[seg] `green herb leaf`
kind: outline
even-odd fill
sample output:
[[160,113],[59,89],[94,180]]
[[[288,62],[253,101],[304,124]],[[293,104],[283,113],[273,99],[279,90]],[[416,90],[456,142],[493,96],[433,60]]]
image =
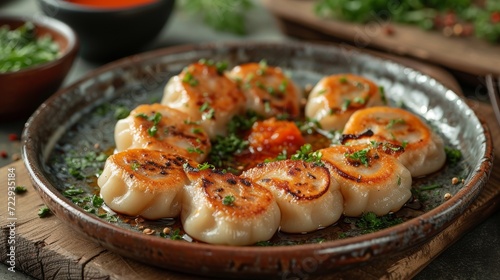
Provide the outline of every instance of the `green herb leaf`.
[[222,201],[223,205],[230,206],[232,206],[236,198],[232,195],[227,195],[229,196],[225,196]]
[[198,81],[192,74],[191,72],[187,71],[186,71],[184,76],[182,80],[182,82],[188,83],[189,85],[193,87],[197,86],[199,82]]
[[450,165],[451,166],[456,166],[459,161],[461,160],[462,156],[462,154],[460,150],[453,148],[449,147],[445,147],[446,160]]
[[26,192],[27,191],[26,187],[22,186],[16,186],[14,192],[17,194],[21,194]]
[[45,205],[40,208],[39,207],[38,213],[37,213],[40,218],[44,218],[49,216],[51,213],[50,209]]
[[307,143],[300,147],[300,148],[295,154],[290,157],[293,160],[303,160],[307,162],[312,162],[318,165],[322,166],[324,165],[322,161],[321,162],[322,154],[320,151],[312,151],[312,147],[311,144]]
[[370,150],[369,148],[367,148],[351,153],[345,153],[344,156],[350,160],[354,161],[359,162],[364,165],[368,167],[369,165],[369,159],[368,154]]
[[400,124],[404,124],[406,123],[404,119],[399,118],[397,119],[391,119],[387,125],[386,126],[387,129],[390,129],[394,127],[395,125]]
[[343,101],[341,108],[342,111],[347,111],[351,103],[351,100],[347,99]]
[[356,226],[364,232],[362,233],[370,233],[399,224],[403,222],[402,218],[398,218],[391,214],[379,217],[373,212],[369,212],[364,214],[356,223]]
[[249,0],[212,0],[208,1],[204,0],[185,0],[179,2],[180,7],[185,10],[200,15],[206,23],[211,27],[217,30],[230,32],[235,34],[244,35],[246,32],[245,19],[248,12],[253,6],[253,2]]

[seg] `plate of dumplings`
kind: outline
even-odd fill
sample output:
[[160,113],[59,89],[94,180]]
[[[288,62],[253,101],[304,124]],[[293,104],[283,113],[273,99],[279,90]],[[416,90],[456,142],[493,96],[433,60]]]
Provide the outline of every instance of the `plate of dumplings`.
[[128,57],[103,66],[52,96],[30,118],[23,133],[23,156],[34,185],[46,203],[60,219],[111,251],[154,266],[193,274],[230,277],[288,277],[330,273],[398,253],[429,240],[457,218],[477,196],[487,181],[492,165],[492,142],[488,129],[459,95],[433,78],[407,66],[358,51],[347,52],[338,46],[308,43],[214,43],[172,47]]

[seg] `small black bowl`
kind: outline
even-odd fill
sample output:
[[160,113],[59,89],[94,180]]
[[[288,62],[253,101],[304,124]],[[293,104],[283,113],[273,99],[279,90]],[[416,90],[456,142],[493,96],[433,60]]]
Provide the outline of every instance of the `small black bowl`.
[[146,4],[120,8],[103,8],[72,3],[67,1],[59,0],[38,0],[41,8],[44,13],[49,16],[60,20],[66,23],[74,29],[78,35],[81,42],[81,50],[80,55],[86,59],[96,61],[108,61],[132,54],[139,51],[146,45],[154,40],[165,25],[174,8],[175,0],[157,0]]

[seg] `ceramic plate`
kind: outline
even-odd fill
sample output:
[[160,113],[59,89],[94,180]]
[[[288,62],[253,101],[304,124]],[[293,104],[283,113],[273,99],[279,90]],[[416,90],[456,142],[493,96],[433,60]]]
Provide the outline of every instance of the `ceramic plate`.
[[[288,277],[330,272],[347,268],[384,256],[398,254],[433,237],[458,217],[476,197],[486,183],[491,169],[492,145],[488,130],[461,98],[431,77],[397,63],[354,51],[347,51],[336,46],[302,43],[225,43],[174,47],[130,57],[114,62],[94,71],[79,81],[61,90],[43,104],[28,121],[24,133],[23,157],[34,184],[45,202],[59,218],[101,245],[119,254],[153,265],[174,270],[205,275],[242,277],[269,276]],[[101,209],[94,209],[85,198],[96,192],[95,176],[87,173],[98,172],[102,165],[98,158],[101,153],[109,153],[114,148],[113,132],[116,121],[115,114],[121,108],[131,109],[140,104],[159,101],[165,84],[170,77],[178,73],[187,65],[202,58],[225,61],[231,66],[250,61],[256,62],[265,59],[269,65],[280,66],[301,86],[313,85],[322,77],[329,74],[350,72],[370,78],[383,87],[393,106],[403,106],[426,120],[445,140],[447,146],[462,151],[462,158],[456,166],[448,165],[436,174],[413,181],[415,189],[434,184],[440,186],[421,193],[428,199],[421,199],[418,205],[410,203],[394,215],[403,219],[403,223],[371,233],[360,232],[354,225],[357,220],[343,217],[337,224],[310,234],[290,235],[278,233],[266,246],[221,246],[166,238],[158,233],[166,226],[176,227],[176,220],[143,221],[139,219],[111,216]],[[75,170],[69,170],[67,161],[70,156],[83,166],[80,178],[70,175]],[[464,178],[464,184],[451,185],[452,177]],[[153,235],[143,234],[141,226],[157,230]],[[449,193],[453,196],[445,201],[444,193]],[[69,195],[68,190],[83,190]]]

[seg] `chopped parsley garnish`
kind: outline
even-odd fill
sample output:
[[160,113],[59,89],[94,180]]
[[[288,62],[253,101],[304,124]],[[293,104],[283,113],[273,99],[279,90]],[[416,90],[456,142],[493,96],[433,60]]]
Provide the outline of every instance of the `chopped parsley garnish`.
[[286,89],[288,84],[288,80],[285,79],[283,80],[282,81],[278,87],[278,90],[283,93],[283,91],[284,93]]
[[182,236],[179,228],[178,228],[174,230],[169,234],[169,238],[172,240],[182,240]]
[[211,170],[215,169],[215,166],[214,165],[207,162],[202,163],[198,164],[197,168],[200,170],[213,169]]
[[39,217],[42,218],[48,217],[51,213],[50,209],[45,205],[41,207],[40,207],[37,214],[38,214]]
[[54,60],[59,56],[60,47],[52,37],[47,33],[41,36],[37,36],[37,32],[39,34],[43,33],[43,31],[38,30],[32,22],[27,22],[15,29],[10,29],[8,25],[0,26],[0,73],[13,72],[17,71]]
[[445,147],[446,159],[446,160],[450,165],[451,166],[456,166],[456,165],[460,160],[462,158],[462,154],[460,150],[453,148],[449,147]]
[[217,61],[219,62],[217,62],[213,61],[215,60],[202,58],[202,59],[199,60],[199,63],[209,66],[215,66],[215,69],[216,67],[218,73],[221,74],[228,68],[228,63],[224,61],[224,62]]
[[403,219],[394,216],[394,215],[390,214],[383,216],[378,217],[375,213],[369,212],[364,214],[361,218],[356,221],[356,226],[361,229],[363,234],[373,232],[393,226],[402,223]]
[[208,102],[205,102],[200,106],[199,111],[202,112],[203,112],[210,108],[210,106]]
[[153,137],[157,134],[158,130],[158,129],[157,125],[160,123],[162,116],[162,114],[158,112],[156,112],[156,113],[149,116],[143,113],[140,113],[135,116],[136,117],[145,119],[151,122],[153,122],[153,124],[148,130],[148,134]]
[[259,63],[259,68],[256,73],[260,76],[264,75],[266,70],[267,70],[268,65],[266,60],[261,60]]
[[222,201],[223,205],[230,206],[232,206],[236,198],[232,195],[228,195],[224,197]]
[[208,102],[205,102],[200,106],[199,111],[203,113],[203,119],[213,119],[214,117],[215,111],[210,105]]
[[347,111],[351,103],[351,100],[347,99],[343,101],[341,108],[342,111]]
[[101,208],[104,203],[104,202],[103,198],[100,197],[94,194],[91,198],[91,202],[92,206],[96,207],[97,208]]
[[253,124],[259,120],[263,118],[260,116],[255,112],[251,111],[247,111],[245,115],[238,115],[234,116],[228,124],[228,130],[230,134],[235,134],[239,132],[240,131],[244,131],[249,129],[252,128]]
[[212,148],[209,157],[214,165],[217,167],[223,167],[230,164],[234,154],[242,151],[249,146],[249,142],[238,137],[234,134],[230,134],[230,135],[226,137],[217,135],[215,140],[212,143]]
[[348,81],[347,77],[345,76],[343,76],[339,78],[339,81],[342,83],[347,83]]
[[433,185],[423,186],[418,188],[419,191],[426,191],[435,189],[440,188],[443,186],[440,184],[431,184]]
[[95,194],[91,195],[84,191],[83,189],[79,188],[70,187],[63,192],[64,196],[71,198],[71,201],[77,205],[83,208],[83,210],[89,213],[96,215],[97,217],[106,219],[109,222],[117,222],[118,218],[115,214],[111,214],[101,209],[102,205],[104,204],[104,200],[99,196]]
[[186,120],[184,120],[184,124],[191,125],[200,125],[200,121],[192,121],[188,119]]
[[320,122],[314,119],[306,118],[306,120],[302,122],[303,121],[296,121],[295,123],[301,132],[302,133],[308,134],[312,134],[318,130],[316,129],[320,129],[322,128]]
[[205,153],[200,149],[196,147],[189,147],[188,149],[187,147],[187,151],[190,153],[194,153],[203,154]]
[[195,78],[194,77],[191,72],[187,71],[186,72],[182,80],[182,82],[188,83],[189,85],[194,87],[195,86],[199,83],[197,79]]
[[386,126],[387,129],[390,129],[394,127],[395,125],[400,124],[404,124],[406,123],[404,119],[399,118],[397,119],[391,119],[387,125]]
[[401,146],[403,147],[404,150],[406,148],[409,143],[408,141],[404,140],[401,142]]
[[248,0],[213,0],[209,1],[203,0],[190,0],[186,1],[179,1],[179,7],[194,14],[195,16],[200,18],[210,27],[216,30],[231,32],[240,35],[246,34],[246,28],[245,24],[248,13],[254,6],[254,1]]
[[365,104],[366,100],[365,98],[361,97],[357,96],[359,97],[356,97],[352,100],[356,103],[361,104]]
[[284,150],[273,159],[266,159],[264,162],[266,163],[276,161],[286,160],[287,158],[287,150]]
[[155,136],[158,130],[156,125],[154,125],[148,129],[148,134],[153,137]]
[[381,100],[385,106],[386,104],[387,106],[387,99],[385,93],[385,88],[383,86],[379,86],[379,91],[381,99]]
[[429,199],[429,197],[424,193],[423,192],[432,190],[442,188],[442,185],[440,184],[430,184],[432,185],[423,186],[416,188],[412,188],[411,191],[415,198],[416,198],[421,201],[425,201]]
[[83,155],[79,155],[71,154],[73,155],[68,155],[65,159],[68,169],[68,173],[77,179],[81,180],[86,178],[89,176],[88,169],[102,168],[103,163],[105,162],[108,156],[103,153],[98,153],[91,151]]
[[293,160],[302,160],[307,162],[311,162],[321,166],[324,164],[321,162],[322,154],[320,151],[316,151],[312,152],[312,148],[311,144],[307,143],[300,147],[300,149],[296,151],[296,153],[291,156],[292,161]]
[[141,165],[137,162],[132,162],[131,165],[131,167],[133,171],[137,171]]
[[197,134],[202,134],[203,132],[204,131],[200,128],[192,128],[192,133]]
[[21,194],[26,192],[27,191],[26,187],[22,186],[16,186],[14,192],[17,194]]
[[81,194],[84,194],[85,192],[84,190],[80,188],[76,188],[73,186],[72,186],[65,190],[64,190],[62,194],[65,196],[70,198]]
[[264,104],[264,111],[267,113],[271,111],[270,101],[269,103],[269,101],[265,101]]
[[347,159],[359,162],[364,165],[368,167],[369,165],[369,159],[368,154],[370,150],[371,149],[367,148],[351,153],[345,153],[344,155]]
[[182,80],[182,82],[188,83],[189,85],[193,87],[197,86],[199,82],[198,81],[192,74],[191,72],[187,71],[186,71],[184,76]]
[[317,95],[322,95],[326,93],[327,91],[328,90],[324,88],[320,90],[317,92]]
[[123,119],[129,116],[130,112],[130,111],[127,107],[123,106],[117,106],[114,111],[114,118],[118,120]]

